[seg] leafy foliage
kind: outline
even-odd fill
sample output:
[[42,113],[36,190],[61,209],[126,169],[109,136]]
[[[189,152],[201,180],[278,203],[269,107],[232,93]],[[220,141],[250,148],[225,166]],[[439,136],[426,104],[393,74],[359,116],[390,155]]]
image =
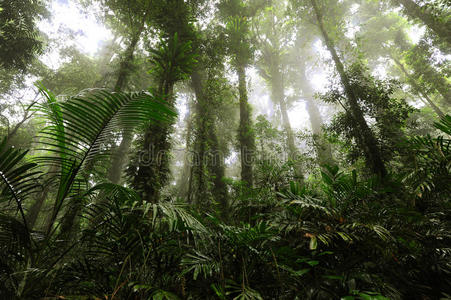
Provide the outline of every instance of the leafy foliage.
[[43,43],[36,25],[36,19],[44,17],[47,13],[43,1],[38,1],[21,0],[17,1],[2,1],[0,5],[0,67],[8,69],[16,69],[25,71],[30,63],[38,54],[42,53],[43,47]]
[[[100,0],[105,19],[122,38],[116,50],[102,60],[91,58],[72,48],[65,48],[68,60],[55,72],[48,70],[45,80],[60,96],[39,85],[43,101],[27,110],[38,112],[30,125],[39,132],[30,151],[14,148],[5,137],[0,144],[0,299],[7,299],[331,299],[446,299],[451,295],[451,226],[450,221],[451,117],[438,106],[448,100],[447,59],[426,34],[418,43],[410,42],[405,32],[412,25],[389,10],[386,1],[340,1],[320,0],[280,2],[223,0],[214,2],[193,0],[147,1]],[[0,43],[1,67],[22,70],[41,49],[34,23],[44,12],[41,3],[22,0],[0,5]],[[310,153],[302,154],[296,142],[308,142],[304,131],[292,133],[288,109],[299,96],[312,108],[319,97],[340,110],[326,130],[335,151],[317,164]],[[253,126],[248,90],[254,54],[258,70],[281,114],[270,120],[260,115]],[[311,49],[319,50],[318,36],[323,38],[340,78],[332,78],[329,91],[316,98],[307,78],[318,63],[310,58]],[[176,100],[181,93],[188,104],[186,138],[177,144],[196,154],[198,161],[183,163],[169,150],[184,133],[174,131]],[[431,16],[447,24],[439,9],[449,7],[442,1],[430,1],[414,14],[436,33],[441,47],[447,41],[426,17]],[[103,82],[105,86],[114,86],[103,72],[109,62],[120,62],[115,91],[144,86],[147,91],[126,93],[82,88]],[[409,95],[403,84],[392,79],[392,68],[384,68],[389,76],[375,76],[375,65],[390,57],[412,86],[415,95]],[[105,180],[105,172],[119,174],[128,153],[134,153],[129,164],[129,181],[121,186]],[[406,103],[420,96],[443,118],[431,128],[427,121],[435,117]],[[320,108],[306,110],[318,123],[313,132],[322,135]],[[150,163],[140,155],[157,149],[157,160]],[[171,159],[182,174],[171,178]],[[352,37],[351,27],[357,23],[361,37]],[[251,164],[245,164],[246,150],[252,157]],[[14,54],[16,41],[25,47]],[[304,153],[314,149],[302,144]],[[190,78],[192,91],[185,84]]]

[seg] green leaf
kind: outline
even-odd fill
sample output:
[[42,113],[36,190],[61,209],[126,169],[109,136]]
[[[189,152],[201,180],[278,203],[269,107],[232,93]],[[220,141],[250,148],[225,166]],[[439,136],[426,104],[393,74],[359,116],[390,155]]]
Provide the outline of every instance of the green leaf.
[[310,238],[310,242],[309,246],[310,250],[314,250],[317,249],[317,240],[316,236],[311,236]]

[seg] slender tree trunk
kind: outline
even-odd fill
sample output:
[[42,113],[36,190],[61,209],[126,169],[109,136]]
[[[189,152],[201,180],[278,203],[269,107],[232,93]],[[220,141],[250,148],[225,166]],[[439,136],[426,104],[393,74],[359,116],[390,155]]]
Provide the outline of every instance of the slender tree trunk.
[[306,100],[306,106],[310,121],[315,145],[317,153],[318,160],[321,165],[328,164],[335,164],[332,154],[330,144],[323,140],[323,132],[322,127],[324,123],[319,109],[313,97],[314,92],[309,83],[307,77],[305,73],[305,67],[304,65],[300,71],[300,85]]
[[114,91],[118,92],[123,90],[127,85],[133,62],[135,49],[140,38],[143,28],[140,30],[135,32],[132,37],[128,46],[124,53],[124,57],[121,61],[119,69],[118,76],[116,82],[114,86]]
[[182,198],[188,198],[189,183],[191,170],[192,166],[192,159],[190,151],[192,147],[192,125],[193,121],[192,114],[192,106],[190,103],[188,113],[185,119],[186,126],[185,149],[183,167],[183,169],[179,178],[177,186],[178,186],[178,196]]
[[195,158],[193,174],[195,176],[196,186],[192,186],[195,190],[193,196],[196,203],[201,205],[200,201],[204,202],[201,204],[207,204],[208,194],[209,191],[206,176],[207,171],[206,166],[207,135],[208,111],[207,106],[207,102],[204,95],[201,75],[198,71],[194,71],[191,75],[191,81],[192,87],[196,96],[196,103],[195,107],[196,113],[196,132],[197,130],[195,145]]
[[451,45],[451,21],[443,22],[440,21],[439,18],[430,13],[429,11],[423,8],[413,1],[411,0],[394,0],[395,3],[404,7],[405,11],[410,17],[419,19],[436,34],[444,41]]
[[285,99],[284,88],[284,84],[282,75],[279,69],[280,67],[280,58],[275,54],[269,59],[267,59],[273,63],[269,67],[269,72],[268,79],[271,83],[271,95],[272,101],[276,104],[278,104],[281,112],[282,119],[282,123],[286,136],[286,144],[288,151],[289,159],[295,163],[295,175],[298,180],[302,182],[303,180],[303,174],[301,166],[298,162],[299,156],[299,152],[295,144],[295,138],[288,115],[288,111]]
[[193,201],[193,187],[194,173],[194,169],[195,171],[194,165],[191,165],[190,167],[190,171],[188,184],[187,201],[190,205]]
[[37,220],[38,216],[47,197],[49,191],[49,187],[45,186],[43,190],[38,194],[36,199],[35,200],[35,201],[29,210],[29,212],[27,215],[27,221],[29,226],[31,230],[33,229]]
[[36,113],[31,111],[32,107],[37,103],[37,100],[36,100],[40,93],[41,92],[37,91],[33,100],[32,103],[27,106],[24,111],[24,114],[21,120],[15,125],[11,131],[9,129],[9,125],[8,128],[8,132],[6,138],[7,144],[10,145],[11,140],[12,140],[19,130],[27,120],[28,120]]
[[[126,87],[131,71],[135,50],[141,34],[144,29],[144,19],[143,17],[142,25],[131,37],[130,43],[124,53],[124,57],[120,64],[117,80],[114,87],[114,92],[120,92]],[[107,177],[112,183],[119,184],[121,177],[124,165],[127,159],[127,155],[133,138],[133,133],[130,131],[124,131],[122,134],[122,140],[120,145],[112,156],[112,164],[108,172]],[[66,212],[61,222],[60,239],[73,239],[72,234],[79,226],[79,215],[83,204],[75,199],[75,202],[67,208]],[[49,224],[49,233],[51,224]]]
[[52,165],[49,169],[47,173],[49,176],[43,184],[43,190],[39,193],[38,193],[36,198],[35,201],[31,207],[27,216],[27,220],[31,230],[34,228],[39,215],[41,211],[45,201],[47,199],[48,195],[52,190],[52,183],[51,183],[53,175],[58,172],[58,168],[57,165]]
[[278,95],[273,97],[279,98],[275,102],[280,104],[279,105],[281,112],[283,126],[287,137],[286,142],[287,140],[287,146],[291,160],[296,160],[298,155],[298,151],[295,145],[295,140],[293,132],[288,115],[286,103],[283,94]]
[[250,107],[248,101],[245,70],[245,67],[241,65],[237,65],[237,70],[239,81],[239,89],[240,111],[239,140],[240,144],[241,162],[241,179],[247,183],[249,187],[253,187],[253,164],[255,144],[255,140],[252,127]]
[[320,30],[327,47],[334,61],[337,71],[338,72],[346,94],[351,114],[357,125],[361,133],[361,137],[356,137],[361,139],[363,143],[363,152],[364,150],[366,160],[373,172],[383,178],[388,174],[379,148],[378,147],[377,141],[373,133],[366,122],[362,111],[358,103],[358,100],[351,86],[350,81],[347,75],[343,64],[340,59],[332,41],[324,27],[321,11],[317,4],[316,0],[310,0],[314,9],[318,24]]
[[[112,183],[119,184],[122,176],[123,168],[127,160],[127,155],[133,139],[133,133],[125,130],[122,134],[122,139],[120,144],[113,155],[110,169],[109,169],[107,177]],[[129,45],[124,53],[124,59],[121,61],[117,80],[114,86],[114,91],[119,92],[123,90],[127,85],[134,57],[134,53],[141,34],[143,29],[139,30],[133,35]]]
[[[415,72],[408,77],[415,78],[415,82],[420,81],[424,81],[429,89],[422,88],[421,90],[423,94],[427,94],[431,90],[437,91],[448,105],[451,105],[451,86],[447,81],[445,76],[436,70],[434,66],[432,66],[429,60],[431,54],[428,50],[429,46],[422,43],[413,46],[409,41],[404,38],[398,39],[397,48],[399,48],[406,53],[406,64]],[[398,66],[401,65],[405,68],[403,63],[400,62],[396,56],[396,50],[393,49],[389,49],[390,57]],[[397,35],[399,37],[403,37],[405,32],[400,29]]]
[[[407,62],[410,67],[414,70],[414,77],[419,81],[423,81],[427,84],[429,89],[436,90],[443,98],[445,103],[451,106],[451,85],[447,81],[446,76],[438,72],[430,63],[426,56],[430,55],[427,50],[424,49],[425,45],[417,45],[408,51],[408,57]],[[425,93],[429,92],[426,89]]]
[[416,83],[415,79],[411,77],[411,76],[407,71],[402,63],[397,59],[393,57],[392,58],[392,59],[401,70],[404,74],[406,76],[407,80],[413,88],[415,92],[424,98],[426,103],[428,103],[441,119],[445,115],[441,110],[430,98],[427,94],[423,92],[421,87]]
[[215,200],[219,203],[221,207],[221,211],[224,217],[227,218],[228,198],[227,187],[224,181],[225,172],[224,161],[224,156],[220,148],[218,137],[214,125],[209,128],[208,136],[210,144],[210,147],[212,151],[210,159],[209,168],[211,175],[213,175],[213,189],[212,193]]
[[120,184],[124,166],[127,161],[128,155],[129,150],[133,140],[133,133],[128,131],[122,131],[122,139],[120,145],[116,149],[114,154],[113,152],[111,167],[109,168],[107,177],[109,181],[116,184]]
[[321,165],[327,164],[332,165],[336,163],[333,158],[331,149],[330,144],[325,141],[323,137],[323,129],[322,131],[323,121],[319,109],[315,102],[312,98],[306,98],[306,105],[307,111],[309,115],[313,136],[314,141],[317,153],[318,160]]

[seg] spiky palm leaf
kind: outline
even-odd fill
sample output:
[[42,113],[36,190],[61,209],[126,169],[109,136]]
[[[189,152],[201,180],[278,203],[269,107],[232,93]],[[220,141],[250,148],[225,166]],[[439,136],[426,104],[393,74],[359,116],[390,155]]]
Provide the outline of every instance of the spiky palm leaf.
[[[0,297],[8,297],[1,290],[8,291],[7,286],[13,286],[17,289],[20,276],[10,276],[15,272],[18,265],[25,266],[29,261],[33,249],[31,230],[27,224],[23,204],[30,194],[38,191],[39,187],[37,180],[38,171],[36,171],[36,163],[24,162],[27,151],[22,151],[8,146],[6,138],[0,143],[0,203],[1,207],[0,216],[0,254],[0,283]],[[21,217],[16,217],[17,211]]]
[[103,89],[94,89],[86,90],[76,96],[70,98],[63,102],[58,102],[53,94],[41,86],[40,90],[47,101],[39,108],[48,123],[39,135],[39,149],[44,153],[36,160],[44,165],[57,166],[58,171],[56,175],[59,183],[52,213],[52,223],[54,222],[66,198],[73,195],[80,195],[80,191],[86,186],[87,177],[82,177],[81,175],[85,167],[90,164],[92,160],[108,154],[109,147],[107,141],[112,131],[120,129],[131,131],[135,127],[150,121],[161,120],[166,120],[176,115],[163,102],[149,92],[129,93],[113,93]]
[[23,205],[24,200],[32,193],[37,191],[38,186],[36,175],[40,173],[35,170],[37,164],[29,162],[22,162],[28,151],[22,151],[8,146],[6,138],[0,143],[0,202],[15,200],[16,205],[15,209],[19,211],[24,226],[28,229],[26,222]]
[[420,199],[435,190],[437,195],[449,193],[449,183],[451,179],[451,139],[446,137],[451,135],[451,116],[447,115],[433,125],[444,134],[435,138],[429,135],[424,137],[418,136],[412,138],[409,142],[410,147],[416,154],[415,160],[410,171],[405,175],[404,182],[408,183]]

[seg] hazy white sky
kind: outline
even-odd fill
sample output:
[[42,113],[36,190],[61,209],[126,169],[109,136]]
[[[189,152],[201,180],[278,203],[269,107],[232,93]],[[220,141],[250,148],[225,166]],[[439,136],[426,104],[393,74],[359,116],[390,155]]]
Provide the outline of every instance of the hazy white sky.
[[[65,45],[76,45],[79,50],[89,55],[94,55],[104,41],[112,38],[112,33],[102,24],[97,20],[93,12],[88,13],[79,6],[76,1],[64,0],[54,0],[50,8],[52,19],[42,21],[38,27],[52,39],[56,39],[59,45],[63,40]],[[309,128],[308,115],[305,110],[304,103],[301,101],[290,110],[289,115],[293,128]],[[250,100],[255,107],[255,114],[264,114],[270,117],[273,110],[273,105],[268,94],[250,98]],[[52,47],[50,50],[42,59],[48,66],[56,69],[62,62],[56,47]],[[315,74],[312,79],[315,88],[324,89],[326,79],[324,74]],[[255,70],[248,70],[248,74],[251,77],[250,82],[256,82],[260,81]],[[186,111],[184,105],[178,105],[180,116],[181,118]],[[69,31],[73,32],[73,38],[70,38]]]
[[[69,45],[76,45],[77,48],[88,55],[94,55],[102,43],[112,38],[112,33],[102,24],[95,18],[95,11],[84,11],[76,1],[66,0],[53,0],[50,8],[52,19],[43,21],[39,24],[39,28],[51,38],[56,40],[58,43],[52,43],[49,51],[42,59],[48,66],[56,69],[62,62],[58,54],[58,46]],[[268,93],[262,93],[261,88],[257,87],[257,93],[253,92],[254,89],[251,86],[250,97],[250,101],[255,106],[254,115],[264,114],[271,118],[273,114],[274,108]],[[306,129],[310,127],[309,121],[304,102],[301,100],[293,106],[288,113],[293,127],[297,129]],[[318,69],[315,73],[311,74],[311,83],[314,89],[318,92],[323,92],[327,87],[328,78],[327,75],[331,70]],[[321,60],[330,58],[329,52],[325,51],[321,41],[314,44],[314,48]],[[257,83],[260,87],[264,85],[254,69],[249,69],[248,73],[251,83]],[[423,32],[421,28],[416,29],[409,34],[414,41],[419,39]],[[183,117],[186,110],[182,100],[178,106],[181,118]],[[380,70],[382,76],[385,70]]]
[[[78,49],[89,55],[94,55],[102,42],[112,38],[111,32],[102,24],[96,20],[93,12],[88,13],[81,8],[77,1],[63,0],[53,0],[50,8],[51,16],[51,20],[43,20],[39,25],[40,30],[47,34],[52,39],[56,39],[59,44],[63,45],[63,38],[65,45],[76,45]],[[57,68],[60,64],[60,60],[57,49],[52,48],[48,54],[42,59],[45,63],[53,68]],[[73,31],[73,39],[68,38],[69,31]]]

